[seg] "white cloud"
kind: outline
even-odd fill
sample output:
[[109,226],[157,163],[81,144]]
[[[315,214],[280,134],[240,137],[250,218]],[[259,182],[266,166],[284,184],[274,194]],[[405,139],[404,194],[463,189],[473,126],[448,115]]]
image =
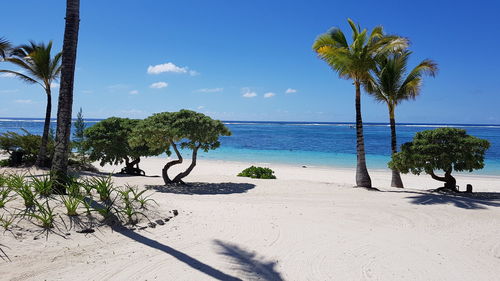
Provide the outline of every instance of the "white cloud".
[[147,70],[148,75],[149,74],[158,74],[166,72],[174,73],[187,74],[194,76],[199,75],[198,71],[192,70],[191,70],[187,67],[182,67],[178,66],[171,62],[167,62],[167,63],[155,65],[150,65]]
[[289,88],[284,92],[288,94],[291,93],[296,93],[297,91],[298,90],[291,88]]
[[52,88],[57,88],[61,85],[60,84],[53,82],[52,82],[50,86]]
[[28,99],[21,99],[17,100],[14,100],[15,103],[26,104],[32,104],[33,102],[32,100]]
[[195,91],[197,92],[205,93],[209,93],[222,92],[223,90],[223,88],[205,88],[201,89]]
[[150,88],[157,89],[164,88],[168,86],[168,83],[164,82],[163,82],[159,81],[161,82],[156,82],[150,85]]
[[269,92],[264,94],[264,98],[270,98],[276,95],[274,94],[276,93]]
[[203,109],[206,107],[201,105],[196,108],[199,110]]
[[252,98],[257,96],[257,93],[253,91],[250,90],[250,88],[242,88],[242,96],[246,98]]
[[137,90],[133,90],[129,92],[129,94],[134,95],[135,95],[139,94],[139,91]]

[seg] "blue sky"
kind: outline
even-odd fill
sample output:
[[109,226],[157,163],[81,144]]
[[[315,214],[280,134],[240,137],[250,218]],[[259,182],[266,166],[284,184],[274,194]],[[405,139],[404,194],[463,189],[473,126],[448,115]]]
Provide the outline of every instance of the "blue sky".
[[[336,25],[349,32],[346,18],[351,18],[367,29],[382,24],[387,32],[407,37],[411,40],[412,66],[427,57],[439,63],[440,70],[436,78],[425,78],[422,94],[416,101],[404,103],[397,110],[396,120],[400,122],[471,123],[500,123],[500,54],[498,50],[500,23],[497,15],[500,5],[492,1],[416,1],[402,5],[401,1],[330,1],[244,1],[216,0],[210,1],[90,0],[82,1],[74,103],[75,111],[81,106],[87,118],[101,118],[116,116],[142,118],[155,112],[174,111],[184,108],[200,111],[221,120],[332,121],[354,121],[354,89],[351,82],[339,79],[310,49],[315,37]],[[54,40],[55,49],[61,49],[64,27],[65,0],[40,1],[25,0],[22,8],[13,1],[3,2],[0,35],[19,45],[29,40],[42,41]],[[27,85],[10,77],[0,77],[0,117],[43,117],[45,108],[45,95],[38,85]],[[364,122],[387,122],[387,108],[364,95],[362,101]],[[6,63],[0,63],[1,68],[10,68]]]

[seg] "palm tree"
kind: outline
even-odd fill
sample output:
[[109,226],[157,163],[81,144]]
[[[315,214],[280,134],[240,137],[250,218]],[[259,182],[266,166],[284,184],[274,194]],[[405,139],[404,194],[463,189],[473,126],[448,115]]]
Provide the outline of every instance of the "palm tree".
[[371,180],[366,167],[362,119],[361,112],[361,86],[370,79],[370,72],[375,68],[376,62],[376,58],[380,55],[394,51],[405,49],[408,44],[407,40],[401,37],[385,35],[381,26],[375,27],[368,36],[366,28],[362,30],[350,19],[347,20],[352,30],[352,43],[349,44],[343,32],[337,27],[333,28],[328,32],[319,36],[313,44],[313,49],[318,55],[323,60],[335,71],[337,72],[340,78],[353,80],[356,92],[355,97],[356,118],[357,154],[356,186],[367,187],[372,188]]
[[28,44],[17,47],[12,50],[10,57],[5,58],[5,61],[12,63],[23,70],[24,73],[10,70],[0,70],[0,72],[12,74],[24,81],[29,83],[41,85],[45,91],[47,100],[45,119],[43,132],[40,149],[38,155],[35,165],[39,167],[47,166],[47,145],[49,133],[52,103],[51,102],[51,84],[58,78],[61,71],[61,53],[57,53],[53,58],[51,54],[52,46],[52,41],[46,45],[43,43],[36,43],[32,41]]
[[10,42],[4,38],[2,37],[0,37],[0,58],[5,58],[8,52],[11,48]]
[[[405,51],[383,56],[378,59],[377,67],[374,70],[374,76],[365,84],[365,88],[377,101],[386,103],[388,107],[391,131],[391,148],[392,154],[397,152],[396,124],[395,119],[395,109],[397,105],[406,100],[414,99],[420,94],[423,75],[429,75],[434,77],[437,71],[437,65],[434,61],[426,59],[421,62],[406,75],[408,60],[412,52],[406,50]],[[403,188],[403,184],[399,173],[396,169],[392,169],[392,175],[391,186]]]
[[71,123],[73,99],[74,74],[75,70],[78,40],[80,0],[66,0],[66,7],[65,27],[63,44],[62,59],[61,84],[58,103],[57,122],[56,139],[54,155],[52,166],[52,172],[54,176],[55,183],[53,192],[58,193],[65,193],[65,189],[64,185],[67,180],[67,167],[70,148]]

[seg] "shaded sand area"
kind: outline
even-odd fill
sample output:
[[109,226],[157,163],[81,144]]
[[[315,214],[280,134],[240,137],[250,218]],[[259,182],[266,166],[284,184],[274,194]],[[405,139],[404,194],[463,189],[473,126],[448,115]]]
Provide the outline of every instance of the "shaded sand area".
[[[472,197],[434,194],[423,190],[441,185],[426,176],[402,176],[408,188],[403,190],[390,188],[390,171],[371,171],[374,184],[381,192],[352,188],[355,170],[314,167],[307,168],[268,164],[276,172],[277,180],[258,180],[234,176],[251,164],[202,160],[187,180],[189,186],[162,186],[162,177],[132,177],[118,176],[114,178],[117,184],[131,183],[151,189],[154,198],[160,205],[159,212],[177,209],[180,214],[163,225],[134,231],[121,228],[99,228],[94,234],[81,234],[73,231],[65,238],[52,234],[46,239],[33,240],[34,235],[29,233],[22,239],[16,239],[8,232],[1,236],[0,244],[11,261],[0,260],[0,280],[498,280],[500,273],[500,178],[484,176],[457,176],[457,182],[463,190],[467,183],[473,184],[475,191],[480,192]],[[159,175],[164,158],[149,158],[140,163],[148,175]],[[109,172],[120,168],[107,166],[101,170]]]

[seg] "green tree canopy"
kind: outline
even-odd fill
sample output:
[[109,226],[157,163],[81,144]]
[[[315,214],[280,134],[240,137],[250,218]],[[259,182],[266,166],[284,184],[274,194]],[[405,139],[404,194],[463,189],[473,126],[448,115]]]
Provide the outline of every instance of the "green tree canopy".
[[92,161],[100,161],[100,165],[110,164],[115,165],[125,163],[126,167],[121,172],[131,174],[144,173],[138,167],[134,168],[134,165],[138,165],[141,156],[151,156],[160,154],[162,151],[145,145],[144,143],[133,147],[129,146],[129,139],[134,127],[138,125],[141,121],[132,119],[124,118],[113,117],[103,120],[84,130],[84,136],[83,149],[89,152],[89,159]]
[[[178,159],[170,161],[162,168],[162,174],[165,184],[176,183],[182,183],[182,179],[188,175],[196,165],[197,154],[199,149],[206,152],[218,148],[220,145],[219,137],[232,135],[229,130],[220,120],[214,120],[203,114],[188,110],[182,110],[178,112],[168,112],[158,113],[151,116],[140,122],[133,132],[130,143],[132,147],[134,147],[145,144],[155,150],[160,150],[170,156],[173,149]],[[168,169],[172,166],[183,163],[183,158],[178,148],[187,149],[192,150],[192,161],[189,167],[172,179],[168,176]]]
[[[445,182],[445,188],[456,191],[456,180],[451,175],[452,171],[471,171],[484,168],[484,154],[490,145],[488,141],[483,139],[468,135],[465,130],[453,128],[438,128],[438,129],[422,131],[417,133],[411,142],[407,142],[401,146],[401,151],[393,155],[392,159],[388,164],[390,168],[399,170],[402,173],[412,173],[418,175],[424,172],[430,175],[433,179]],[[441,170],[445,172],[444,177],[440,177],[433,173],[437,170]]]

